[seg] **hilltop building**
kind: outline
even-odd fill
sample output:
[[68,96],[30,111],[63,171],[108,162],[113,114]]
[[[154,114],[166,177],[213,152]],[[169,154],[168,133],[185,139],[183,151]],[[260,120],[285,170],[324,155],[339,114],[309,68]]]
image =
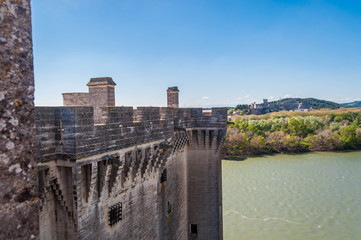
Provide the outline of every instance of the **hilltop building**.
[[251,104],[249,110],[249,114],[258,115],[260,115],[265,114],[270,112],[270,107],[267,99],[263,99],[263,103],[261,104],[256,104],[256,102],[252,103]]

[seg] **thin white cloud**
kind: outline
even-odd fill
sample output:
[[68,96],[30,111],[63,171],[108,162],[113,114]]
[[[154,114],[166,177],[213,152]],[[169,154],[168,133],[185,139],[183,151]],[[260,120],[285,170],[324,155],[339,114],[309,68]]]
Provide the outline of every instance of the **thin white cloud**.
[[331,101],[337,103],[349,103],[355,101],[361,101],[361,98],[354,98],[347,97],[343,98],[327,98],[324,100]]
[[334,102],[341,103],[348,103],[356,101],[361,101],[361,98],[354,98],[347,97],[339,99],[334,99]]
[[291,94],[287,94],[283,96],[285,97],[283,98],[289,98],[293,96]]
[[204,100],[207,100],[211,98],[207,96],[205,96],[201,98]]

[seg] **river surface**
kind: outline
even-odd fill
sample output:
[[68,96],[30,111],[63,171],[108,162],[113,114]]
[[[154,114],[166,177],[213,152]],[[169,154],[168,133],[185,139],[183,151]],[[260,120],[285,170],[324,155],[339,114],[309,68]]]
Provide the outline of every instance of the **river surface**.
[[235,160],[222,160],[224,240],[308,240],[312,239],[339,240],[346,240],[361,239],[361,152],[322,152],[290,155],[279,154],[270,156],[255,157]]

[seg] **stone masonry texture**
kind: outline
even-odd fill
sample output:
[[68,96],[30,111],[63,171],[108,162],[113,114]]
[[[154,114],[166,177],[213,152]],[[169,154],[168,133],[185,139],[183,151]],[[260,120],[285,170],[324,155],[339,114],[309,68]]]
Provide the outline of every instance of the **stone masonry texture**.
[[85,93],[77,92],[75,93],[63,93],[63,105],[66,106],[88,106],[90,105],[89,100],[89,93]]
[[[166,240],[181,239],[215,240],[222,239],[221,158],[220,145],[226,130],[226,108],[216,108],[206,111],[200,108],[148,107],[122,107],[106,106],[109,98],[106,88],[114,82],[108,77],[105,85],[102,77],[94,82],[99,90],[90,87],[89,92],[96,90],[96,94],[89,94],[89,106],[39,107],[35,108],[36,139],[35,146],[39,172],[40,206],[40,239],[162,239]],[[197,226],[197,233],[191,233],[190,225]],[[99,125],[97,113],[101,116],[102,124]]]
[[[89,95],[89,106],[39,107],[35,108],[36,140],[36,158],[39,163],[40,215],[40,239],[163,239],[197,239],[201,240],[222,239],[221,161],[219,147],[225,134],[227,108],[215,108],[205,111],[199,108],[149,107],[109,107],[109,93],[107,88],[116,86],[111,78],[95,78],[89,82]],[[198,234],[190,233],[190,224],[197,226]],[[179,89],[174,86],[171,90],[178,98]],[[99,117],[103,122],[99,124]]]
[[35,138],[34,121],[34,96],[33,66],[30,0],[0,0],[0,133],[0,225],[0,239],[34,239],[38,238],[38,207],[36,196],[36,165],[34,161],[34,142]]
[[96,124],[104,124],[106,120],[102,118],[102,112],[100,108],[103,107],[111,106],[115,106],[115,96],[114,86],[116,85],[112,78],[108,77],[104,77],[102,78],[91,78],[87,85],[89,88],[89,99],[90,107],[91,105],[94,109],[94,120]]
[[177,108],[179,107],[179,91],[178,87],[169,87],[167,90],[167,105],[168,107]]
[[64,94],[64,107],[34,107],[34,92],[30,0],[0,0],[0,130],[0,196],[0,239],[145,239],[184,239],[211,240],[222,239],[221,159],[220,146],[226,130],[226,108],[216,108],[206,111],[200,108],[179,108],[178,87],[168,88],[168,108],[153,107],[115,107],[114,82],[111,78],[92,78],[88,84],[90,93],[78,93]]

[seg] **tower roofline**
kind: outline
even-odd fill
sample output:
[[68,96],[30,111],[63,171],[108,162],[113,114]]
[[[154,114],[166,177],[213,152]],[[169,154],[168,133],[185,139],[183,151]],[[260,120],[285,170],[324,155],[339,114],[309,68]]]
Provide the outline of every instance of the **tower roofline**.
[[179,92],[179,90],[177,86],[172,86],[174,87],[168,87],[167,92],[169,91],[178,92]]
[[116,84],[111,77],[101,77],[97,78],[91,78],[87,85],[88,86],[90,87],[91,86],[109,85],[115,86]]

